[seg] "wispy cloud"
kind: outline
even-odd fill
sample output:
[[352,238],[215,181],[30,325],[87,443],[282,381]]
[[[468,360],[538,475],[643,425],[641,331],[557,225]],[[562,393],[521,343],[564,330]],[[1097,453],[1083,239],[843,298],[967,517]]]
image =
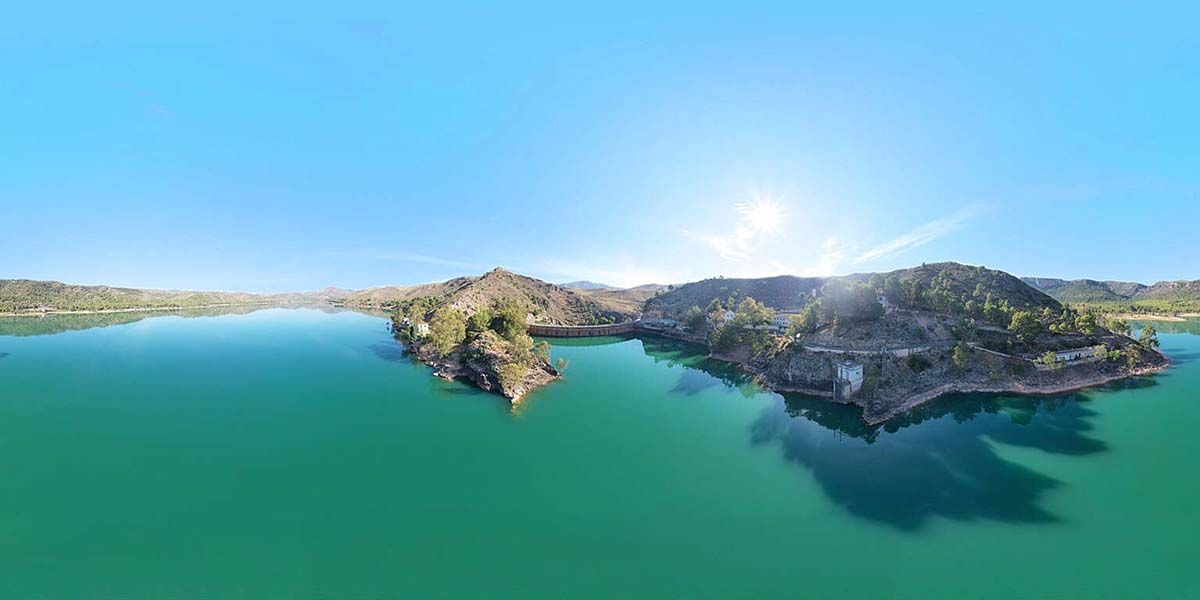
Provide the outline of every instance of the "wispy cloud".
[[[771,274],[791,274],[806,277],[822,277],[835,275],[854,249],[852,245],[836,235],[830,235],[817,247],[802,253],[805,264],[789,262],[782,260],[771,260],[766,262]],[[811,262],[812,256],[816,256],[816,263]]]
[[129,92],[138,96],[145,103],[144,105],[147,110],[161,117],[165,117],[169,118],[174,116],[173,111],[159,102],[154,95],[147,91],[127,84],[116,84],[116,88]]
[[749,252],[749,241],[753,238],[740,228],[728,234],[706,234],[693,232],[686,229],[682,230],[683,235],[689,239],[705,244],[722,258],[728,260],[746,260],[750,258]]
[[405,251],[391,251],[379,252],[350,250],[323,252],[322,256],[330,258],[393,262],[402,262],[478,270],[483,269],[478,265],[453,259],[433,256]]
[[768,195],[755,194],[753,201],[734,204],[734,208],[739,215],[739,220],[730,231],[718,234],[700,233],[685,229],[681,231],[685,237],[705,244],[723,259],[741,261],[750,259],[753,244],[758,237],[773,233],[779,230],[787,219],[787,214],[783,207]]
[[808,276],[832,276],[844,262],[849,248],[837,235],[826,238],[818,254],[818,264],[815,266],[800,273]]
[[651,283],[667,284],[676,283],[687,279],[687,272],[658,270],[645,266],[644,262],[627,255],[608,255],[601,260],[589,261],[580,261],[564,259],[551,259],[523,270],[520,265],[514,266],[518,271],[533,274],[561,283],[571,280],[584,280],[622,287],[631,287]]
[[910,249],[922,246],[960,229],[967,222],[985,213],[986,207],[979,205],[974,205],[963,209],[953,214],[931,221],[889,241],[871,248],[856,258],[853,263],[857,264],[889,256]]

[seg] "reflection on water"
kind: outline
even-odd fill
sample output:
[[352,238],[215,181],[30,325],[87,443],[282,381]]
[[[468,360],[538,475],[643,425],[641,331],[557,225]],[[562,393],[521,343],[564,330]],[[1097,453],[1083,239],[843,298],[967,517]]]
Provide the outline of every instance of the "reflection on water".
[[163,315],[171,313],[110,313],[106,314],[58,315],[50,315],[39,317],[0,317],[0,336],[25,336],[48,335],[70,331],[124,324],[139,321],[155,314]]
[[631,336],[623,336],[601,336],[595,337],[573,338],[545,337],[539,336],[535,339],[549,341],[553,346],[576,347],[602,346],[622,343],[634,338]]
[[1147,324],[1152,324],[1158,333],[1200,335],[1200,318],[1189,318],[1182,321],[1139,321],[1135,320],[1129,322],[1132,328],[1139,330]]
[[269,309],[298,309],[315,310],[326,313],[334,313],[343,312],[347,310],[330,305],[317,303],[290,305],[253,305],[188,309],[168,311],[121,312],[86,314],[51,314],[37,316],[0,317],[0,336],[28,336],[51,335],[66,332],[134,323],[146,319],[160,317],[196,318],[246,314]]
[[702,346],[659,337],[647,337],[642,340],[643,352],[657,363],[665,363],[669,366],[686,366],[673,390],[687,395],[694,395],[706,389],[722,385],[726,387],[737,389],[746,398],[752,397],[762,391],[738,365],[732,363],[710,359]]
[[[1079,456],[1108,451],[1107,444],[1088,435],[1095,413],[1087,407],[1085,394],[1071,394],[1050,398],[985,395],[957,395],[936,400],[882,426],[866,426],[857,408],[807,396],[774,394],[774,400],[749,427],[749,442],[755,445],[778,445],[787,461],[808,472],[831,500],[856,516],[910,532],[921,529],[933,516],[964,521],[982,519],[1019,523],[1053,523],[1060,519],[1039,505],[1046,492],[1062,484],[1053,478],[998,456],[992,443],[1039,449],[1048,453]],[[763,393],[737,367],[705,358],[702,349],[657,339],[643,341],[645,353],[656,360],[685,367],[674,390],[686,395],[716,386],[736,387],[745,394]],[[1123,385],[1152,385],[1153,380],[1134,380]]]

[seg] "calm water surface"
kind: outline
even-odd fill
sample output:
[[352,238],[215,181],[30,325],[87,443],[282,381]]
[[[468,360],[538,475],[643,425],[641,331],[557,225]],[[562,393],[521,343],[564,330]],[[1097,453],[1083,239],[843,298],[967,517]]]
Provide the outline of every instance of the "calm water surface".
[[667,341],[608,338],[555,344],[553,354],[573,362],[564,381],[536,393],[515,413],[500,399],[462,384],[434,379],[392,343],[382,318],[351,312],[274,309],[240,313],[3,320],[0,330],[0,598],[372,598],[435,597],[1193,598],[1200,596],[1194,565],[1200,550],[1200,438],[1200,324],[1158,324],[1164,348],[1177,365],[1162,375],[1085,393],[1047,399],[962,396],[944,399],[887,428],[867,429],[848,408],[765,392],[692,348]]

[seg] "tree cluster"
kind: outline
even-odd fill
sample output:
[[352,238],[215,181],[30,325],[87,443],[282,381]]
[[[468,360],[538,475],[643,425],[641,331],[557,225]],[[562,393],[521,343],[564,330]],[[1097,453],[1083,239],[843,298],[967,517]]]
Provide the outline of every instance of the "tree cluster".
[[447,356],[456,348],[482,335],[493,334],[506,343],[506,351],[510,359],[509,363],[530,367],[537,363],[550,364],[549,345],[545,340],[535,344],[527,332],[525,307],[515,301],[500,300],[488,308],[479,310],[469,316],[463,312],[448,306],[443,306],[435,310],[429,322],[430,329],[429,340],[439,356]]
[[712,348],[722,351],[732,350],[737,347],[748,346],[752,353],[757,353],[770,346],[770,333],[769,329],[775,314],[774,310],[748,296],[739,303],[732,320],[725,321],[710,334],[709,344]]
[[884,315],[884,309],[878,298],[878,294],[875,287],[869,284],[840,279],[830,281],[824,287],[822,297],[817,308],[821,321],[838,324],[862,322],[878,319]]

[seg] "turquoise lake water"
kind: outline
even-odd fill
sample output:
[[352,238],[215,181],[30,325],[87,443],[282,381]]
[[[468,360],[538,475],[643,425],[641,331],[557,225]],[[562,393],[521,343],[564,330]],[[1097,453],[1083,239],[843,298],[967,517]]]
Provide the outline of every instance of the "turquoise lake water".
[[554,343],[553,354],[572,361],[564,380],[535,393],[515,412],[501,399],[461,383],[440,381],[401,352],[378,315],[305,309],[273,309],[242,313],[7,320],[0,328],[0,598],[416,598],[420,597],[605,598],[1200,598],[1194,565],[1200,553],[1200,438],[1200,322],[1155,324],[1174,368],[1159,375],[1051,399],[964,395],[942,399],[885,428],[867,429],[849,407],[765,392],[694,348],[665,340],[612,338]]

